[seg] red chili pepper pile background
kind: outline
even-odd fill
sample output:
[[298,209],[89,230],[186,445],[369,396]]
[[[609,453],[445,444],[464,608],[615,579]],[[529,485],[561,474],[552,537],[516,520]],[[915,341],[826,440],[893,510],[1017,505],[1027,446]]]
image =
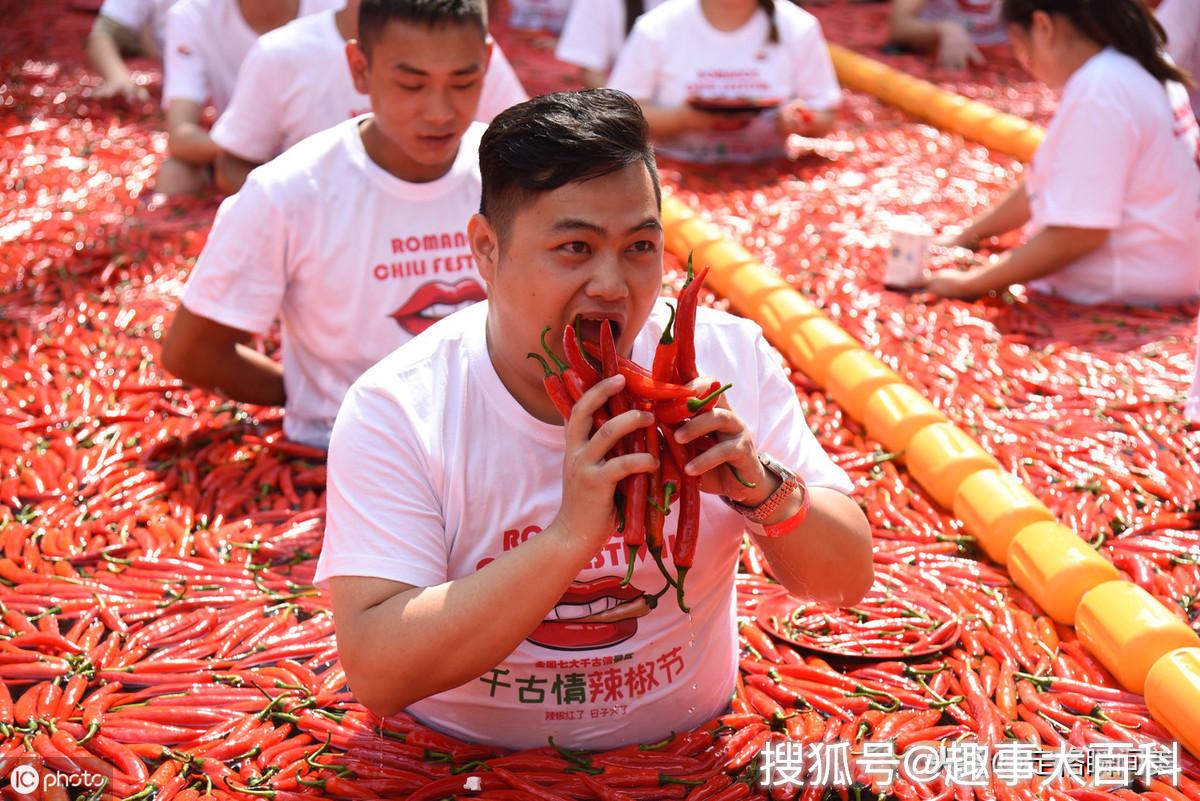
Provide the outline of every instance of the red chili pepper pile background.
[[[166,143],[156,108],[120,109],[91,101],[79,48],[92,18],[61,0],[7,5],[0,44],[0,549],[0,761],[33,752],[57,770],[108,764],[117,795],[159,799],[367,797],[410,798],[730,799],[763,796],[752,782],[755,755],[769,741],[895,740],[897,747],[962,736],[1082,746],[1099,738],[1166,741],[1138,696],[1122,692],[1065,628],[1051,623],[884,452],[802,375],[792,377],[819,440],[855,479],[876,536],[877,587],[868,600],[850,612],[805,608],[801,636],[825,645],[876,635],[882,644],[950,646],[920,660],[822,660],[771,637],[752,617],[778,597],[753,548],[744,551],[739,585],[742,667],[732,713],[701,731],[681,733],[667,742],[588,756],[553,748],[509,755],[451,740],[399,716],[380,722],[353,702],[338,664],[328,601],[309,586],[321,540],[325,468],[320,455],[280,441],[279,412],[235,405],[181,386],[157,366],[160,339],[215,210],[215,199],[140,208]],[[937,223],[961,220],[1010,185],[1021,165],[850,93],[837,137],[856,146],[852,154],[730,170],[664,165],[664,181],[828,309],[838,321],[972,433],[1071,527],[1193,626],[1200,627],[1200,435],[1178,415],[1192,360],[1194,307],[1147,311],[1006,298],[973,304],[922,299],[883,290],[880,238],[889,215],[917,212]],[[924,58],[883,56],[886,60],[1041,122],[1052,111],[1048,96],[1002,55],[973,77],[940,75]],[[496,32],[532,92],[572,86],[571,70],[552,60],[547,36],[510,31],[497,7]],[[838,5],[818,10],[832,39],[879,55],[881,8]],[[1184,783],[1116,791],[1118,797],[1200,799],[1200,766],[1186,759]],[[970,797],[938,782],[892,788],[899,799]],[[996,785],[973,790],[979,799],[1035,798],[1034,790]],[[1090,799],[1094,793],[1066,787],[1039,796]]]

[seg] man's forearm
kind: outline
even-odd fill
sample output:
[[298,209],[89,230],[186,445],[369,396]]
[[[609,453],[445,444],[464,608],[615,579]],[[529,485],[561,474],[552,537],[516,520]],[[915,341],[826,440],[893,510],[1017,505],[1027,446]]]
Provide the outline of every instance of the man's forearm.
[[199,124],[191,122],[184,122],[175,126],[169,133],[169,148],[172,156],[188,163],[201,166],[213,163],[217,157],[219,149],[208,133]]
[[504,660],[546,617],[578,574],[593,557],[553,525],[472,574],[437,586],[407,590],[362,612],[350,633],[339,626],[339,649],[356,697],[372,710],[384,715],[392,714],[425,697],[456,687],[481,675]]
[[976,220],[972,222],[964,232],[964,236],[977,242],[991,237],[998,236],[1020,227],[1030,220],[1031,212],[1026,184],[1023,180],[1019,185],[1006,196],[1001,202],[990,208]]
[[120,49],[111,29],[111,24],[106,25],[101,18],[96,24],[87,40],[86,51],[89,63],[104,80],[113,83],[124,81],[130,77],[130,73],[121,56]]
[[685,126],[676,108],[657,106],[647,101],[640,104],[643,112],[653,136],[659,138],[671,138],[684,132]]
[[238,344],[230,351],[225,351],[219,354],[199,354],[188,356],[186,362],[168,364],[167,368],[187,383],[215,390],[236,401],[266,406],[283,406],[286,399],[281,365],[269,357],[244,345]]
[[810,509],[803,523],[796,529],[785,536],[776,538],[756,537],[755,541],[764,554],[776,578],[794,594],[835,605],[855,604],[868,591],[872,581],[871,535],[866,517],[853,499],[835,490],[810,487]]
[[220,150],[216,160],[216,182],[219,189],[228,194],[236,193],[240,190],[250,172],[259,165],[236,156],[224,150]]
[[898,15],[894,14],[890,20],[890,28],[891,40],[897,45],[914,50],[928,51],[938,47],[941,37],[941,29],[938,23],[924,20],[917,16],[908,14]]
[[1023,246],[1011,252],[993,264],[972,270],[970,292],[976,296],[1004,289],[1013,284],[1026,283],[1062,270],[1075,261],[1099,248],[1107,238],[1109,232],[1097,229],[1051,228],[1041,230]]

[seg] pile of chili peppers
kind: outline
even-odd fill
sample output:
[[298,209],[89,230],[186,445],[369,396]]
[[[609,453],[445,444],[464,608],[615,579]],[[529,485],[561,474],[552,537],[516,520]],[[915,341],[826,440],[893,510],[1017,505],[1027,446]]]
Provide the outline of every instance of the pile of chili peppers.
[[[652,474],[641,473],[623,480],[615,493],[614,504],[617,514],[617,528],[627,548],[629,568],[624,583],[630,582],[638,553],[645,546],[667,582],[667,587],[675,587],[678,607],[686,613],[684,582],[693,563],[699,534],[700,480],[682,469],[695,455],[714,443],[710,435],[683,446],[674,438],[678,426],[711,409],[731,385],[714,382],[702,391],[689,386],[700,377],[696,366],[695,325],[699,294],[708,270],[695,274],[689,257],[687,279],[655,351],[652,368],[648,370],[618,353],[609,320],[601,322],[599,348],[583,342],[578,330],[579,321],[565,328],[561,339],[565,363],[546,345],[543,331],[543,350],[559,369],[554,371],[544,357],[532,353],[528,355],[540,362],[545,372],[544,387],[565,422],[571,417],[573,406],[585,392],[602,380],[620,374],[626,385],[594,416],[592,434],[612,418],[636,408],[654,414],[654,424],[622,439],[615,448],[616,455],[650,453],[661,466]],[[676,498],[679,512],[670,549],[674,576],[663,561],[665,520]],[[598,367],[592,363],[585,351],[600,358]]]
[[[857,771],[853,788],[763,789],[755,782],[762,747],[785,736],[805,743],[891,741],[899,751],[960,738],[1081,746],[1097,740],[1170,742],[1137,695],[1124,692],[1081,646],[1070,628],[1054,625],[865,432],[801,374],[792,375],[809,423],[822,445],[852,477],[875,536],[876,587],[857,613],[804,605],[809,641],[801,649],[770,634],[769,606],[780,594],[753,545],[743,547],[738,587],[742,657],[730,714],[661,742],[591,754],[555,746],[512,754],[453,740],[400,715],[381,721],[355,703],[339,666],[328,599],[310,584],[321,545],[325,482],[324,454],[282,441],[277,411],[240,406],[182,386],[158,367],[159,343],[216,206],[212,198],[141,209],[164,145],[155,108],[116,108],[93,100],[79,50],[92,17],[70,11],[68,0],[48,0],[16,9],[0,37],[0,447],[0,765],[38,755],[40,771],[103,773],[114,795],[140,801],[315,798],[692,799],[867,797],[881,789]],[[937,224],[958,221],[1020,176],[1020,165],[906,119],[869,98],[849,95],[838,136],[855,145],[854,154],[733,170],[663,167],[664,181],[826,308],[839,322],[973,434],[1037,495],[1132,579],[1200,628],[1200,435],[1178,417],[1192,358],[1195,309],[1080,309],[1055,300],[1007,296],[967,305],[884,291],[880,239],[889,215],[918,212]],[[846,626],[900,632],[895,604],[914,597],[932,620],[953,619],[957,636],[935,637],[938,653],[904,658],[819,654]],[[535,38],[510,35],[499,12],[496,34],[530,87],[549,88],[563,73]],[[974,94],[1043,114],[1046,98],[1001,64],[970,86]],[[1178,787],[1158,780],[1103,794],[1106,798],[1200,799],[1200,769],[1187,757]],[[996,784],[968,791],[981,801],[1037,798],[1095,800],[1096,791],[1060,782],[1045,788]],[[920,784],[902,779],[886,793],[901,800],[968,797],[940,780]],[[831,35],[868,36],[849,5],[818,9]],[[50,786],[35,795],[2,790],[8,799],[66,799],[64,788]],[[658,494],[646,485],[644,548],[655,537],[647,513]],[[154,86],[159,74],[144,62],[136,72]],[[694,282],[695,302],[720,305]],[[685,386],[694,375],[655,376]]]

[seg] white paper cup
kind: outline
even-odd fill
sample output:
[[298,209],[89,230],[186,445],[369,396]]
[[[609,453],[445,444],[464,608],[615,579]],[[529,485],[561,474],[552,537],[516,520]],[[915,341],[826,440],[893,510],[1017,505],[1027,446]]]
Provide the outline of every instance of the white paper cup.
[[884,283],[888,286],[907,288],[919,286],[925,283],[930,248],[935,233],[923,220],[902,218],[889,223],[889,243]]

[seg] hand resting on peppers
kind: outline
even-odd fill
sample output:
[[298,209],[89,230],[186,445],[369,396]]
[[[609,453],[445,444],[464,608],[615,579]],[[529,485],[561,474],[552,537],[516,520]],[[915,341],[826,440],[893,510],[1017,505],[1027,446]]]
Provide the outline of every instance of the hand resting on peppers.
[[[734,574],[744,531],[781,533],[757,539],[779,580],[797,593],[844,605],[857,602],[872,583],[870,532],[846,477],[823,452],[804,421],[793,387],[755,324],[712,309],[698,308],[694,324],[695,373],[680,381],[699,388],[708,374],[732,385],[717,404],[678,424],[674,443],[690,451],[679,477],[694,482],[697,541],[687,580],[687,614],[657,596],[674,593],[646,547],[631,556],[621,534],[614,495],[623,481],[657,472],[662,461],[649,452],[616,453],[617,443],[650,435],[652,415],[634,403],[614,410],[630,380],[620,374],[597,381],[561,413],[545,389],[545,369],[529,353],[542,354],[543,331],[563,332],[578,319],[584,349],[604,347],[603,330],[611,331],[613,355],[649,366],[671,318],[671,301],[658,298],[664,276],[660,194],[647,126],[635,101],[620,92],[604,89],[539,97],[498,115],[481,142],[482,203],[467,232],[489,299],[444,319],[393,353],[355,383],[339,413],[330,446],[328,523],[316,580],[331,589],[341,661],[357,698],[380,715],[406,711],[457,737],[516,749],[544,745],[549,737],[569,747],[602,748],[655,740],[705,722],[725,710],[736,677]],[[664,540],[671,543],[683,518],[682,497],[665,517]],[[566,358],[561,337],[546,338],[552,360]],[[793,472],[807,484],[809,514],[799,515],[805,494]]]

